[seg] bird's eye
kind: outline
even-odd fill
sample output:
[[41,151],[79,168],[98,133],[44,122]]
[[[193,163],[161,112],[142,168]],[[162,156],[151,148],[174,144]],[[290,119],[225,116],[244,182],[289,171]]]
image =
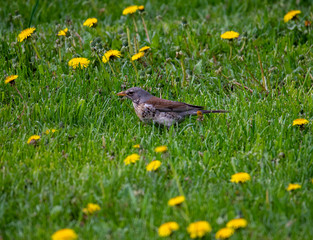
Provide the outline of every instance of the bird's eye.
[[135,92],[130,91],[128,94],[131,95]]

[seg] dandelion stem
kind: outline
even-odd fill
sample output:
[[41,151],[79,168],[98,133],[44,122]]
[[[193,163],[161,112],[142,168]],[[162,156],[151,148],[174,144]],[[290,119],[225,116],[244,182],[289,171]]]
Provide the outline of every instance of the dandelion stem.
[[33,41],[31,41],[33,47],[39,59],[42,60],[42,59]]
[[142,21],[145,31],[148,42],[151,43],[150,40],[147,28],[143,15],[141,13],[141,17]]
[[134,44],[135,52],[136,54],[138,50],[137,45],[136,37],[134,35]]
[[61,52],[61,48],[59,46],[59,58],[60,64],[62,61]]
[[138,38],[139,39],[138,27],[137,26],[134,14],[132,14],[132,17],[135,29],[136,35]]
[[128,45],[130,55],[133,55],[133,51],[130,38],[130,32],[128,27],[127,26],[127,31]]
[[[178,188],[179,193],[181,196],[185,196],[185,195],[182,188],[178,178],[177,172],[176,171],[171,160],[169,161],[170,165],[173,175],[174,178],[176,182],[176,184]],[[183,203],[183,205],[185,209],[185,214],[182,216],[186,219],[185,220],[189,222],[189,213],[188,206],[185,200]]]
[[108,61],[109,67],[110,65],[111,70],[113,73],[116,78],[116,75],[114,71],[112,65],[111,67],[110,61]]
[[131,60],[131,62],[134,68],[136,75],[136,83],[138,83],[139,77],[137,69],[135,65],[134,61]]
[[[21,113],[18,117],[19,120],[24,114],[26,106],[25,102],[23,102],[23,109]],[[24,101],[23,97],[20,92],[17,88],[18,87],[14,86],[15,89],[23,101]]]
[[230,43],[230,51],[229,60],[231,60],[232,56],[232,45]]

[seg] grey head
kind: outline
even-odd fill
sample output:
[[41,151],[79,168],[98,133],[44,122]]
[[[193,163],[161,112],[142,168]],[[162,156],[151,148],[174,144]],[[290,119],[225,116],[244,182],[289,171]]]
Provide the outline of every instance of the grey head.
[[123,91],[116,94],[119,96],[125,96],[134,102],[138,104],[149,100],[153,95],[152,95],[146,91],[138,87],[134,87],[130,88],[125,91]]

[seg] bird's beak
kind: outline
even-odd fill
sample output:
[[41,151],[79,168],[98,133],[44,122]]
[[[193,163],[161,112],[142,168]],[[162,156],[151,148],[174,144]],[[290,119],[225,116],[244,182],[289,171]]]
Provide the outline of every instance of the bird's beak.
[[128,95],[124,92],[126,91],[123,91],[118,93],[117,92],[117,96],[125,96]]

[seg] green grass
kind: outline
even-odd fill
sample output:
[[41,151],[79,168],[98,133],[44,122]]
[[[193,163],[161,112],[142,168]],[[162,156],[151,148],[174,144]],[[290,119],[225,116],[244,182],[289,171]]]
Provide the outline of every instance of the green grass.
[[[0,95],[0,239],[49,239],[54,232],[63,228],[73,228],[81,239],[159,239],[157,231],[161,223],[175,220],[181,227],[169,239],[190,239],[186,230],[189,223],[200,220],[208,221],[214,230],[204,238],[213,240],[215,233],[231,219],[242,216],[248,220],[248,227],[236,232],[231,239],[313,239],[313,185],[311,181],[313,177],[313,138],[312,134],[313,96],[312,28],[304,27],[304,20],[313,20],[311,1],[275,1],[212,1],[145,1],[146,13],[145,18],[152,44],[147,43],[140,17],[136,15],[140,38],[138,40],[140,46],[151,45],[151,55],[135,62],[138,73],[138,79],[128,56],[126,27],[130,28],[132,45],[135,34],[132,19],[121,15],[125,6],[142,3],[126,1],[40,1],[36,8],[36,0],[3,2],[0,11],[0,68],[1,72]],[[133,86],[140,86],[156,96],[203,106],[209,109],[227,109],[230,113],[206,115],[202,123],[192,118],[169,130],[141,123],[135,114],[130,101],[119,99],[114,93]],[[122,50],[123,57],[110,63],[117,73],[115,77],[107,64],[101,64],[89,43],[98,37],[102,45],[97,47],[100,57],[109,49]],[[228,29],[240,32],[240,39],[233,41],[232,59],[229,59],[229,43],[219,36]],[[91,60],[88,68],[74,70],[67,65],[68,61],[77,55]],[[180,194],[179,187],[186,197],[186,207],[172,208],[167,206],[167,200]],[[248,172],[252,178],[250,182],[239,185],[230,182],[231,175],[240,171]],[[17,42],[18,32],[30,26],[36,27],[36,34],[22,43]],[[82,210],[90,202],[99,204],[102,210],[94,216],[84,217]],[[265,92],[253,79],[263,82],[256,47],[258,48],[269,90]],[[302,12],[297,21],[283,22],[284,13],[299,8]],[[155,159],[163,161],[160,169],[153,173],[146,172],[145,165]],[[125,166],[123,160],[132,153],[139,153],[142,157],[136,164]],[[4,83],[5,76],[13,74],[19,75],[15,85],[23,97],[21,98],[14,87]],[[303,128],[293,127],[291,122],[298,117],[307,119],[311,122]],[[97,28],[86,28],[81,24],[89,17],[98,18]],[[34,134],[42,135],[37,147],[27,144],[27,139]],[[301,189],[290,193],[285,190],[289,183],[300,183]],[[153,148],[165,144],[169,150],[164,154],[156,154]],[[72,35],[66,38],[55,35],[66,26]],[[55,134],[44,135],[45,131],[52,128],[58,129]],[[254,92],[236,86],[233,82],[246,86]],[[38,58],[31,42],[35,45],[42,59]],[[181,65],[182,60],[186,70],[186,82]],[[141,144],[141,150],[132,148],[133,144]],[[176,53],[181,51],[183,58],[176,58]]]

